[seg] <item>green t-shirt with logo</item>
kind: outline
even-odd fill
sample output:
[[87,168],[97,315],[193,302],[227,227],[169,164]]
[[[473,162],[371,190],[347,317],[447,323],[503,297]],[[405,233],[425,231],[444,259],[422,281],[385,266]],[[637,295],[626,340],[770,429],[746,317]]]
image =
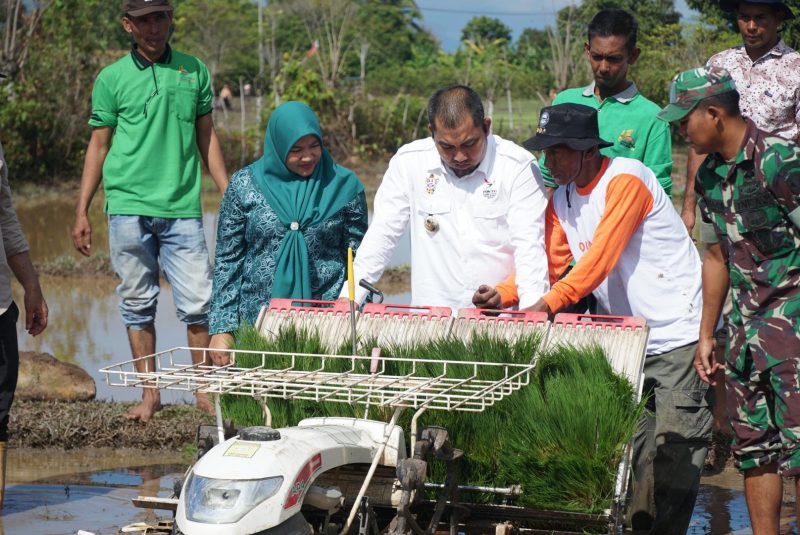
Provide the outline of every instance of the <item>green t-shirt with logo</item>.
[[[568,89],[558,93],[553,101],[553,105],[568,103],[587,105],[598,110],[598,125],[600,137],[614,145],[600,150],[603,155],[611,157],[621,156],[639,160],[652,170],[667,194],[671,195],[672,181],[671,177],[672,167],[671,140],[668,124],[658,119],[656,114],[660,111],[660,107],[640,94],[634,84],[615,96],[606,98],[601,104],[594,93],[594,84],[585,87]],[[543,153],[539,161],[546,187],[557,187],[546,167]]]
[[208,69],[198,58],[169,49],[155,64],[148,61],[135,50],[102,70],[96,79],[92,95],[92,113],[89,123],[92,127],[109,127],[114,130],[111,146],[103,164],[103,178],[107,213],[113,215],[135,215],[174,218],[200,217],[202,213],[200,204],[201,172],[195,125],[197,118],[211,112],[213,100]]

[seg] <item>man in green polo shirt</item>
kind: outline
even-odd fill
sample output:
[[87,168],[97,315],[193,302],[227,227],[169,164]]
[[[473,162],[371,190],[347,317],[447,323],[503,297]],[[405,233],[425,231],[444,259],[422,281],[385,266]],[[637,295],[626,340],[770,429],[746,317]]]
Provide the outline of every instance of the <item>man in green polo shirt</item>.
[[[203,230],[200,197],[202,159],[220,190],[226,190],[228,178],[211,115],[213,98],[208,69],[197,58],[172,50],[168,43],[173,11],[167,0],[123,0],[122,26],[135,42],[132,52],[101,71],[95,82],[92,98],[92,114],[89,122],[93,130],[86,154],[72,238],[77,250],[87,256],[91,253],[91,226],[88,216],[89,207],[101,180],[104,184],[112,265],[121,281],[116,290],[121,299],[120,308],[134,358],[155,354],[155,332],[154,323],[159,286],[159,271],[163,270],[171,285],[178,318],[187,325],[188,342],[191,347],[208,347],[207,311],[211,290],[211,269]],[[144,388],[142,402],[127,414],[128,419],[147,421],[160,407],[160,395],[157,389]],[[153,370],[153,358],[137,362],[138,371]],[[213,410],[207,398],[198,394],[198,407],[207,411]],[[192,356],[195,363],[203,362],[203,352],[195,351]]]
[[[632,15],[621,9],[604,9],[596,14],[588,26],[588,39],[584,46],[595,79],[589,86],[564,90],[556,95],[552,105],[567,103],[581,104],[597,109],[600,137],[614,143],[610,147],[600,150],[603,155],[611,157],[620,156],[640,160],[655,173],[656,177],[667,193],[671,195],[672,179],[671,137],[668,126],[655,117],[660,107],[640,94],[635,84],[627,79],[628,68],[635,63],[641,51],[636,45],[638,26]],[[557,187],[546,167],[545,157],[541,155],[540,162],[545,185],[549,188]]]

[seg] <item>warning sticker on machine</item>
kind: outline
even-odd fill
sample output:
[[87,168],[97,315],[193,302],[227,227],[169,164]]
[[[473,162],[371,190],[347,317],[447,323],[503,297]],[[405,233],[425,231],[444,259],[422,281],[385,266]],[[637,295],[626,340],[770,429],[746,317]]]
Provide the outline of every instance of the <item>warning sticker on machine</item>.
[[236,441],[223,453],[223,456],[231,457],[252,458],[259,449],[260,448],[260,444],[249,442],[240,442]]
[[297,504],[304,493],[312,477],[322,466],[321,458],[321,454],[317,453],[303,467],[299,472],[293,484],[288,498],[283,507],[287,509]]

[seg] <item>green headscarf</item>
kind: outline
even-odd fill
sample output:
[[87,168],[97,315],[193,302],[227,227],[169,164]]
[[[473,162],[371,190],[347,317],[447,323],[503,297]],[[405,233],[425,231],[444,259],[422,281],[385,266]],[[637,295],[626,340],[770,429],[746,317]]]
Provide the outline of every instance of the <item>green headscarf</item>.
[[288,230],[278,250],[271,297],[302,299],[312,298],[308,249],[302,231],[308,227],[328,219],[365,189],[353,172],[335,163],[327,150],[322,146],[322,156],[310,177],[306,178],[289,171],[285,163],[287,155],[296,142],[306,135],[313,134],[322,142],[322,136],[318,118],[311,108],[300,102],[287,102],[277,107],[270,117],[266,131],[263,156],[251,165],[255,182],[280,220]]

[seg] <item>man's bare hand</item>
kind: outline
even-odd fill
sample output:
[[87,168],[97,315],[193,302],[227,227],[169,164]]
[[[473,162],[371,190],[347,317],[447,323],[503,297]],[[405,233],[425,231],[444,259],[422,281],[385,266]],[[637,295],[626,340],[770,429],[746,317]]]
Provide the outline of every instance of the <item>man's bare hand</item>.
[[681,213],[681,218],[691,238],[694,227],[696,223],[696,214],[694,210],[690,211],[686,210]]
[[36,336],[44,331],[48,323],[48,316],[49,312],[48,307],[42,295],[41,289],[37,286],[35,289],[25,292],[24,298],[25,314],[25,327],[28,333],[32,336]]
[[716,381],[713,378],[717,370],[724,368],[724,365],[719,363],[715,357],[716,345],[716,341],[713,337],[709,338],[702,338],[701,336],[696,350],[693,364],[700,379],[704,382],[710,385],[715,385]]
[[547,304],[544,300],[540,299],[533,305],[523,310],[534,312],[544,312],[551,316],[552,312]]
[[212,335],[209,345],[209,355],[211,358],[213,364],[217,366],[223,366],[230,363],[230,354],[225,351],[216,351],[230,349],[234,342],[234,336],[230,333],[220,333]]
[[76,217],[71,233],[74,246],[79,252],[85,256],[89,256],[91,253],[91,232],[92,234],[91,224],[86,214],[79,214]]
[[502,301],[499,293],[496,288],[486,285],[481,285],[473,296],[472,301],[477,308],[486,309],[502,309]]

